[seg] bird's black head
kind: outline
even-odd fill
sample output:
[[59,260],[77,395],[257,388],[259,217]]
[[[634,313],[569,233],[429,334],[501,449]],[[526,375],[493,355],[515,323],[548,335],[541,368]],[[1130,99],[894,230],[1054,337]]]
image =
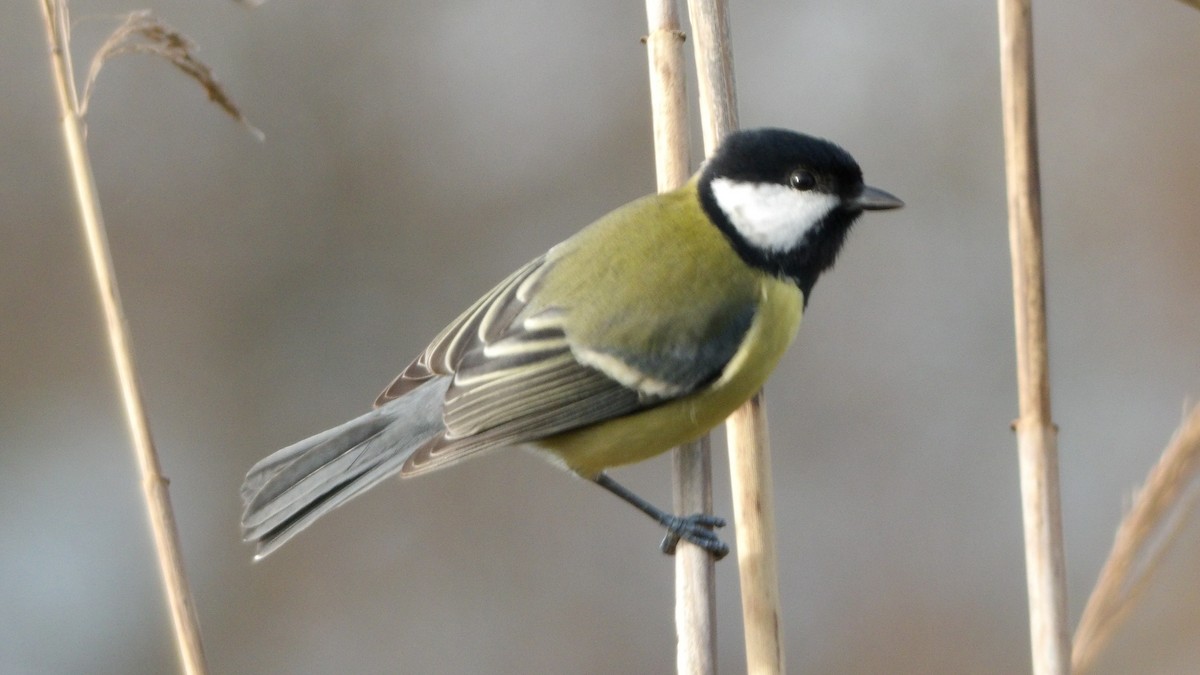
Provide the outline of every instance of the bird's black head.
[[699,194],[704,211],[725,234],[738,254],[749,264],[793,280],[803,292],[806,304],[818,276],[832,265],[852,224],[862,211],[900,208],[903,202],[887,193],[864,185],[860,168],[848,153],[828,141],[790,131],[770,128],[739,131],[728,136],[701,171]]

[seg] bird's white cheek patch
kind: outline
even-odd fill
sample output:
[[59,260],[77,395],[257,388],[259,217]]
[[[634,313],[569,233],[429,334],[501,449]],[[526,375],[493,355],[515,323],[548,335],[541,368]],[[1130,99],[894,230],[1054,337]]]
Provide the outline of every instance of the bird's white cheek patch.
[[798,243],[806,232],[828,214],[838,203],[836,196],[820,192],[796,190],[779,184],[742,182],[724,178],[715,178],[711,185],[715,200],[741,235],[752,245],[768,250],[788,250]]

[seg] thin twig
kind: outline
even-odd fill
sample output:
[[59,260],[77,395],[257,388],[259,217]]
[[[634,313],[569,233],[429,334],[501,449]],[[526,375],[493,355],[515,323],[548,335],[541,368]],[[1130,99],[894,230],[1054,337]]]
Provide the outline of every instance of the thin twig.
[[1019,418],[1015,421],[1020,468],[1033,670],[1036,675],[1064,675],[1068,672],[1070,650],[1066,616],[1066,590],[1056,440],[1057,431],[1050,414],[1046,324],[1032,46],[1031,0],[999,0],[1002,112],[1004,131],[1010,243],[1012,262],[1019,404]]
[[781,604],[778,587],[778,568],[776,548],[770,446],[763,396],[760,392],[726,421],[728,441],[730,448],[731,483],[737,532],[738,558],[747,664],[747,673],[777,674],[785,672],[785,658],[781,625]]
[[[763,396],[761,392],[730,416],[726,423],[730,462],[747,664],[747,673],[784,673],[785,661],[782,640],[769,436]],[[698,73],[702,124],[706,153],[711,154],[723,137],[737,128],[737,111],[727,4],[724,0],[688,0]]]
[[706,154],[711,154],[725,136],[738,128],[736,91],[734,81],[732,47],[729,32],[728,8],[726,0],[688,0],[689,18],[693,35],[693,45],[697,67],[702,132]]
[[1097,583],[1088,601],[1075,634],[1072,657],[1073,674],[1080,675],[1090,670],[1114,632],[1142,594],[1166,551],[1184,522],[1200,488],[1200,405],[1196,405],[1177,430],[1148,476],[1132,507],[1118,528],[1112,550],[1102,569]]
[[62,0],[41,0],[43,9],[67,152],[83,227],[103,311],[127,420],[139,466],[143,494],[149,512],[158,561],[166,590],[182,665],[189,675],[200,675],[207,672],[195,611],[183,565],[174,518],[167,490],[168,481],[161,473],[140,394],[128,333],[109,250],[98,197],[86,148],[69,51],[69,35],[66,3]]
[[[677,639],[677,673],[696,675],[717,673],[716,608],[715,562],[711,553],[682,540],[676,550],[675,603],[675,619]],[[711,491],[712,467],[710,436],[706,435],[697,441],[677,448],[672,453],[674,509],[681,514],[712,513],[713,504]]]
[[[676,0],[646,0],[648,27],[647,44],[653,119],[658,192],[670,191],[685,183],[690,174],[685,65],[683,49],[684,40]],[[680,542],[675,554],[676,575],[675,618],[677,638],[677,672],[699,675],[716,673],[716,625],[714,560],[708,552],[688,542]],[[678,514],[710,513],[712,509],[711,478],[711,454],[707,435],[698,441],[678,448],[672,453],[674,508]]]

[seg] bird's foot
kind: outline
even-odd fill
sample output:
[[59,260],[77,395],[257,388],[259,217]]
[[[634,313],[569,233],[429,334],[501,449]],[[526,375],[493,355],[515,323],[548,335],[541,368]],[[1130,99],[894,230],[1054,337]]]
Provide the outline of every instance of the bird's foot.
[[685,540],[710,553],[717,561],[729,554],[729,547],[719,539],[714,530],[725,526],[726,522],[722,517],[706,514],[694,514],[689,516],[670,516],[662,522],[668,531],[660,545],[661,552],[673,556],[680,540]]

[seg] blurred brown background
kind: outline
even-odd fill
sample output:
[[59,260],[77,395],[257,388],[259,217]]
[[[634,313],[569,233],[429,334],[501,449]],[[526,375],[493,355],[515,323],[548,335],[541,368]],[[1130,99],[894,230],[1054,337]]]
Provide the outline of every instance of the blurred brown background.
[[[443,323],[512,269],[607,210],[654,188],[640,2],[273,2],[253,11],[222,1],[75,0],[77,70],[123,11],[148,5],[189,36],[267,139],[262,145],[204,101],[202,91],[158,61],[126,56],[103,71],[90,115],[90,144],[152,422],[171,490],[214,673],[663,673],[673,669],[672,563],[656,551],[660,530],[612,497],[521,452],[502,453],[412,482],[386,485],[330,516],[260,565],[239,540],[237,491],[244,471],[264,454],[357,414]],[[791,126],[839,141],[859,159],[869,180],[908,201],[903,212],[863,218],[837,268],[819,284],[797,344],[769,385],[788,662],[796,673],[1013,673],[1029,669],[1015,445],[1007,425],[1015,414],[1010,293],[998,100],[995,10],[991,2],[735,2],[732,17],[742,124]],[[1076,621],[1129,496],[1178,422],[1183,401],[1200,395],[1200,131],[1200,13],[1172,0],[1038,2],[1036,24],[1055,418],[1060,425],[1071,616]],[[4,673],[170,673],[176,668],[166,612],[64,164],[37,1],[8,2],[1,22],[0,327],[0,670]],[[1102,672],[1194,673],[1200,660],[1200,526],[1191,525],[1104,661]],[[732,560],[719,565],[719,649],[723,672],[743,671],[736,568]],[[654,502],[669,503],[668,461],[658,460],[616,474]],[[717,512],[730,515],[724,450],[717,451]]]

